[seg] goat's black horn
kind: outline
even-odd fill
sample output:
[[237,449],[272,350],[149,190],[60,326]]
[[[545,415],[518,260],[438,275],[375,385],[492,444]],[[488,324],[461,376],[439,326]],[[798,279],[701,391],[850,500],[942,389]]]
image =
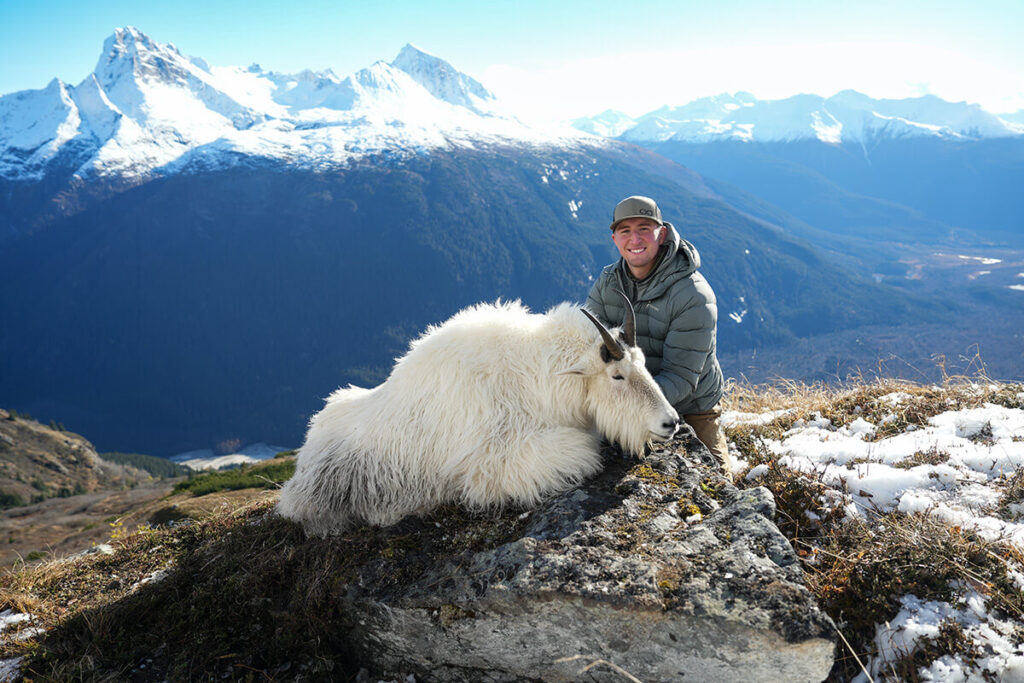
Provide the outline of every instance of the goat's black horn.
[[625,312],[622,332],[626,342],[629,346],[634,347],[637,345],[636,340],[636,321],[635,312],[627,295],[619,289],[614,289],[624,299],[625,305]]
[[626,356],[619,342],[614,338],[606,327],[594,316],[585,308],[580,308],[581,311],[598,329],[604,342],[605,347],[613,360],[621,360]]

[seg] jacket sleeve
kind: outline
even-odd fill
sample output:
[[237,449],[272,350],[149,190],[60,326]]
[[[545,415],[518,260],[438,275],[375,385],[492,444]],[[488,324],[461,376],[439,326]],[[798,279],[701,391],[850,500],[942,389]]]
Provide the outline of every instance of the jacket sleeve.
[[585,306],[594,315],[607,326],[611,326],[609,323],[609,316],[603,301],[602,293],[606,286],[606,274],[603,270],[590,290]]
[[713,349],[717,322],[717,305],[712,293],[709,297],[698,289],[685,301],[679,302],[678,307],[673,310],[668,332],[664,343],[661,370],[655,378],[670,404],[677,405],[687,400],[692,394]]

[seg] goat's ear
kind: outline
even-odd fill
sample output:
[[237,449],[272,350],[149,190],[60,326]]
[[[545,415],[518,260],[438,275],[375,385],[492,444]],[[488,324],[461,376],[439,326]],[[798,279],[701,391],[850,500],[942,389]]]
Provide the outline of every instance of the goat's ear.
[[556,373],[557,376],[568,375],[587,375],[585,366],[581,365],[578,365],[567,369],[560,371]]

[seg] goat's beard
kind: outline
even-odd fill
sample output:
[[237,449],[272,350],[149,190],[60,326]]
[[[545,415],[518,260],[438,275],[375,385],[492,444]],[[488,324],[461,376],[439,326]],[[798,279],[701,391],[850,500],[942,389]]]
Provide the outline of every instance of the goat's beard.
[[[624,451],[641,458],[653,441],[653,435],[645,425],[634,419],[624,420],[630,415],[625,411],[615,411],[616,414],[610,415],[599,413],[595,421],[598,432],[610,442],[618,444]],[[632,427],[626,430],[620,427],[624,423]]]

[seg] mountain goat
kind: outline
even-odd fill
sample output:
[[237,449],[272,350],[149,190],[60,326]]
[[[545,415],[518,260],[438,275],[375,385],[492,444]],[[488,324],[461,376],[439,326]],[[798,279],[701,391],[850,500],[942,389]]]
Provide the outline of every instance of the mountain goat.
[[534,505],[548,494],[565,490],[598,470],[600,434],[638,455],[650,441],[670,439],[678,427],[678,416],[645,367],[643,353],[636,345],[633,311],[628,304],[625,324],[616,336],[582,307],[564,303],[543,314],[533,314],[517,302],[473,305],[413,341],[407,354],[398,360],[386,382],[370,390],[351,386],[335,391],[310,422],[306,440],[298,454],[296,473],[282,488],[277,511],[318,535],[341,531],[355,522],[387,526],[410,514],[422,513],[445,502],[458,502],[474,508],[511,504]]

